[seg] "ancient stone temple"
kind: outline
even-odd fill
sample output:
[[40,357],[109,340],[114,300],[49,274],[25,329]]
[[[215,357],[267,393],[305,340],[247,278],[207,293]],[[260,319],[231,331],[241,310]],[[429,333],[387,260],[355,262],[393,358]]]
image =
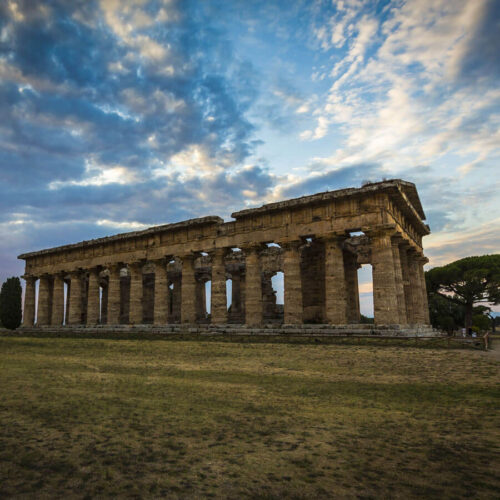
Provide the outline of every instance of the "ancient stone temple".
[[[415,185],[401,180],[390,180],[352,188],[315,194],[232,213],[232,221],[224,222],[220,217],[210,216],[24,254],[18,257],[26,261],[25,275],[26,285],[23,326],[98,325],[117,325],[228,324],[256,326],[269,324],[292,325],[310,324],[339,325],[358,324],[360,319],[357,271],[362,264],[372,264],[374,312],[376,325],[426,325],[429,321],[423,266],[427,261],[422,248],[422,239],[429,231]],[[284,305],[277,304],[271,280],[278,271],[284,274]],[[207,289],[211,296],[210,313],[205,306]]]

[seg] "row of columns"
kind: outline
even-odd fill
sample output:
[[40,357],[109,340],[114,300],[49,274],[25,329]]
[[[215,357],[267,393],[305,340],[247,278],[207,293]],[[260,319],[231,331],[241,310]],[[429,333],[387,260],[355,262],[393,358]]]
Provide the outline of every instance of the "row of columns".
[[[427,260],[417,252],[402,238],[390,230],[370,231],[373,277],[374,316],[376,324],[429,324],[429,318],[423,266]],[[324,323],[340,325],[360,321],[356,255],[344,252],[345,234],[334,234],[320,239],[324,246]],[[302,240],[282,243],[284,282],[284,324],[303,324],[303,298],[308,288],[301,274],[301,256]],[[258,326],[263,320],[263,309],[260,255],[263,245],[256,244],[244,248],[245,260],[245,323]],[[53,276],[40,277],[38,319],[38,325],[62,325],[64,321],[64,278],[61,273]],[[220,248],[212,251],[211,321],[215,324],[227,324],[226,274],[225,257],[230,249]],[[181,323],[194,324],[197,318],[195,263],[198,254],[191,253],[182,257]],[[155,261],[154,324],[160,325],[169,323],[167,263],[169,259],[164,258]],[[141,324],[143,319],[143,285],[142,262],[128,264],[130,276],[130,299],[129,320],[130,324]],[[120,319],[120,264],[108,265],[107,324],[118,324]],[[84,289],[80,271],[70,273],[68,324],[81,324]],[[88,270],[88,283],[86,311],[86,323],[91,325],[99,323],[100,304],[99,293],[99,268]],[[33,326],[35,313],[35,277],[26,276],[26,288],[24,318],[24,326]]]

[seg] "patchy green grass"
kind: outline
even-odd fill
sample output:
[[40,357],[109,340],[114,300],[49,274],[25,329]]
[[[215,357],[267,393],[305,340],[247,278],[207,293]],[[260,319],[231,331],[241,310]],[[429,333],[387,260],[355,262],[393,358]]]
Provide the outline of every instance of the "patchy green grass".
[[499,490],[499,365],[493,358],[476,351],[365,345],[327,345],[230,343],[207,341],[120,340],[53,338],[19,338],[0,336],[0,497],[166,497],[171,498],[230,497],[296,498],[325,497],[388,498],[432,497],[437,498],[497,498]]

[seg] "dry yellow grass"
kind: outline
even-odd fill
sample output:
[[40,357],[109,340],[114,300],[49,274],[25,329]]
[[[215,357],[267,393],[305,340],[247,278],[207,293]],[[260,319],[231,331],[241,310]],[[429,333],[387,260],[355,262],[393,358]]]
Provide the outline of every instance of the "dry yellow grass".
[[244,344],[218,342],[33,338],[0,337],[0,496],[96,498],[100,497],[239,498],[244,497],[287,498],[333,497],[342,498],[408,498],[420,496],[439,498],[498,498],[500,481],[496,475],[499,465],[498,362],[484,353],[464,350],[338,345]]

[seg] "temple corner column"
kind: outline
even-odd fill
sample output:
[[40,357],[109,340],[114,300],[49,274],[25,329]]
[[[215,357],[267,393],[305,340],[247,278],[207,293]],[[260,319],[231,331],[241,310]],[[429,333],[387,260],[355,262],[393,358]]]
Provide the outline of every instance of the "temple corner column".
[[26,281],[25,290],[24,305],[23,318],[22,327],[30,327],[34,326],[35,316],[36,285],[37,276],[30,275],[26,274],[21,277]]
[[397,295],[395,269],[394,256],[391,237],[395,234],[394,228],[387,228],[375,228],[366,232],[371,239],[372,259],[373,293],[375,324],[382,325],[399,324],[400,320]]
[[399,323],[406,326],[409,322],[407,315],[406,300],[406,296],[404,286],[403,272],[401,258],[401,250],[400,246],[403,239],[400,234],[396,234],[391,240],[392,246],[395,275],[395,281],[399,319]]

